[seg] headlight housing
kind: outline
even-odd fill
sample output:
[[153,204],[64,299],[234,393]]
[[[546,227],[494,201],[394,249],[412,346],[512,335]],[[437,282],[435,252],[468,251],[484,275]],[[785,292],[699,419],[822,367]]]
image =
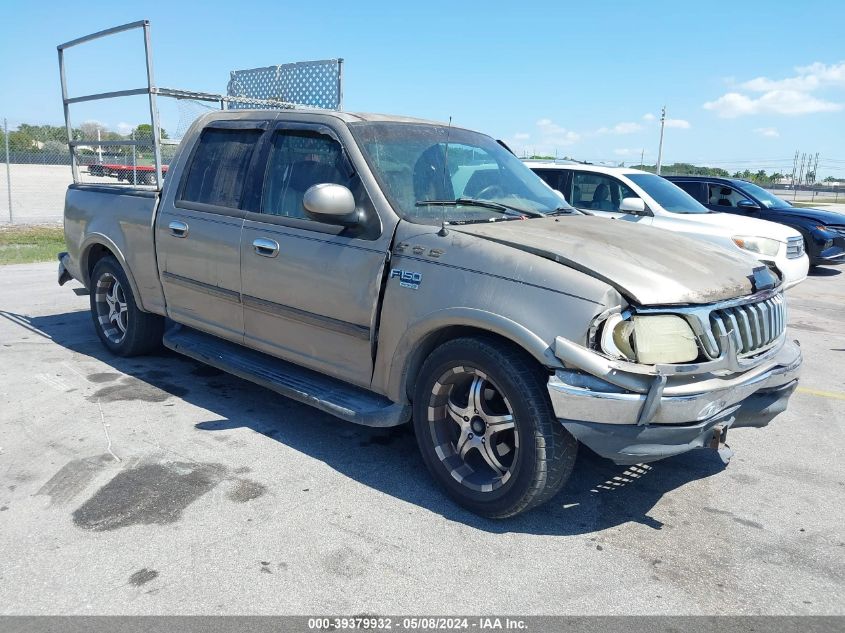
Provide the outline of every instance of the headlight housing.
[[643,364],[665,364],[689,362],[696,360],[699,354],[697,340],[689,324],[682,317],[674,315],[634,315],[627,320],[617,313],[608,318],[602,331],[601,346],[604,352],[616,357]]
[[733,236],[731,240],[741,249],[758,254],[771,257],[776,256],[780,248],[780,242],[774,239],[761,237],[747,236]]

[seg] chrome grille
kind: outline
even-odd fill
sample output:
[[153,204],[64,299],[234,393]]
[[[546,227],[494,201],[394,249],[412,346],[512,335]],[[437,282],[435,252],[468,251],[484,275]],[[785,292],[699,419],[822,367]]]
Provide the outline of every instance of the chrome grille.
[[721,336],[732,336],[741,356],[750,356],[765,350],[781,336],[785,330],[787,321],[786,306],[782,293],[757,303],[740,305],[734,307],[714,309],[709,314],[710,336],[703,337],[704,346],[712,357],[718,357],[725,351],[721,347]]
[[787,243],[787,258],[791,259],[798,258],[804,255],[804,244],[803,237],[798,236],[788,238]]

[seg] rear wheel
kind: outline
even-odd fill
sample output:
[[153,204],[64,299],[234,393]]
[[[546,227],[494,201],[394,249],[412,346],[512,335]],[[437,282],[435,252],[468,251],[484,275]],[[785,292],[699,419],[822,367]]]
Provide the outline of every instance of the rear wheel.
[[546,375],[535,361],[519,349],[490,338],[458,338],[437,348],[425,362],[420,372],[414,399],[414,426],[423,459],[433,476],[457,502],[478,514],[492,519],[512,516],[545,502],[559,492],[571,473],[577,450],[577,442],[554,417],[545,387]]
[[137,306],[125,273],[114,257],[106,256],[99,260],[94,267],[91,277],[90,299],[91,311],[95,328],[99,337],[106,347],[114,353],[121,356],[132,356],[146,353],[154,350],[160,346],[164,328],[164,321],[163,317],[141,311]]

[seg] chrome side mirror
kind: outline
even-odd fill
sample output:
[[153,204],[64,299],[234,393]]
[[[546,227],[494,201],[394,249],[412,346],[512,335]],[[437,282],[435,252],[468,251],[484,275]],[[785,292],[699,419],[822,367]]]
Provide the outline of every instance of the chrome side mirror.
[[332,183],[320,183],[312,186],[304,192],[303,205],[308,215],[315,220],[331,224],[337,224],[349,226],[357,224],[359,220],[356,213],[356,206],[354,197],[351,191],[345,186]]

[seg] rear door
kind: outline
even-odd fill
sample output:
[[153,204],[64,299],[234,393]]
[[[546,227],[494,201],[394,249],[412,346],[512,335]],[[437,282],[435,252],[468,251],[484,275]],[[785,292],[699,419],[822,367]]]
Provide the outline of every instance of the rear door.
[[168,316],[178,322],[239,342],[243,341],[243,311],[241,300],[240,240],[244,216],[243,201],[247,190],[251,167],[260,138],[269,125],[266,121],[227,121],[211,122],[204,128],[185,165],[182,179],[175,190],[163,199],[156,221],[156,242],[159,272],[166,300]]
[[671,179],[671,182],[683,190],[700,203],[706,205],[708,201],[707,194],[707,187],[705,181],[688,181]]
[[[365,188],[343,148],[338,132],[323,124],[279,122],[267,140],[265,177],[259,203],[246,215],[241,242],[242,286],[246,345],[356,384],[369,387],[372,371],[378,299],[392,235],[384,231]],[[357,227],[345,227],[318,222],[308,217],[302,205],[303,194],[312,185],[329,182],[343,185],[353,192],[362,221]]]

